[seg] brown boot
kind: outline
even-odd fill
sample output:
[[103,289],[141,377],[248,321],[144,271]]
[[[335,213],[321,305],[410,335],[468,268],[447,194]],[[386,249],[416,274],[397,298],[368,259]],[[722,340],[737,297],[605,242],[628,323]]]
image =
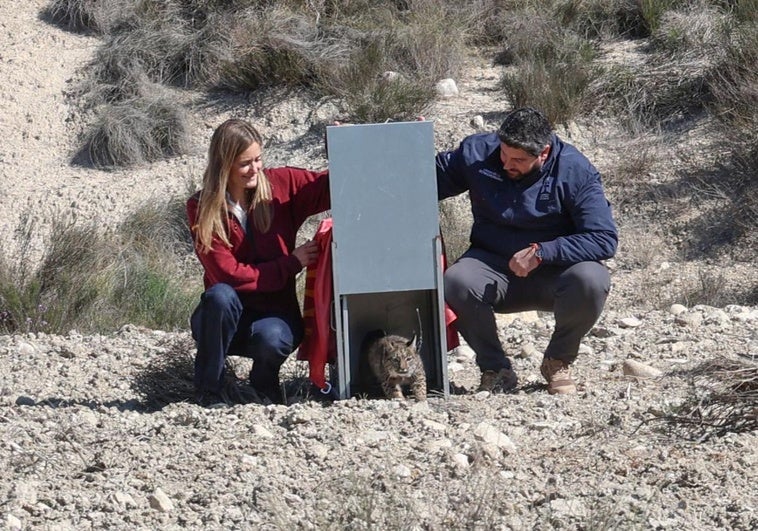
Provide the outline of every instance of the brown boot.
[[547,382],[549,394],[571,394],[576,393],[576,386],[571,377],[570,368],[568,364],[561,360],[556,359],[544,358],[540,368],[541,373]]
[[493,392],[497,390],[504,392],[508,392],[512,390],[517,386],[518,380],[515,373],[512,369],[504,368],[498,371],[492,370],[486,370],[482,371],[478,392],[484,391]]

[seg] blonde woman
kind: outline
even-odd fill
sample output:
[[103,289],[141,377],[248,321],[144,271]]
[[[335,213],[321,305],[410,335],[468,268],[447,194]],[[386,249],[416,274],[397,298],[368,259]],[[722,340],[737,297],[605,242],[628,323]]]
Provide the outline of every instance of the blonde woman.
[[296,234],[307,217],[327,210],[330,206],[328,171],[317,172],[291,167],[263,168],[261,136],[252,125],[242,120],[230,119],[219,125],[211,139],[202,189],[187,201],[187,211],[196,253],[204,269],[205,292],[191,318],[192,334],[197,346],[194,380],[198,402],[206,405],[227,400],[224,391],[224,362],[227,355],[241,355],[254,359],[249,381],[257,393],[274,402],[281,402],[279,367],[301,342],[303,335],[302,317],[296,296],[295,275],[318,258],[318,245],[312,240],[296,248]]

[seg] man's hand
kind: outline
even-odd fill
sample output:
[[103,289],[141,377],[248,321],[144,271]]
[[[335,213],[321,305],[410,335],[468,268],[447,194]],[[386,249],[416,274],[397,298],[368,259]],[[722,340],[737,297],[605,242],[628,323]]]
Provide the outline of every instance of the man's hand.
[[317,242],[313,240],[307,242],[296,248],[292,251],[292,255],[298,259],[303,267],[306,267],[316,262],[319,254],[319,246]]
[[540,262],[535,255],[536,251],[534,247],[530,246],[515,253],[509,262],[509,267],[514,274],[519,277],[525,277],[533,270],[537,268]]

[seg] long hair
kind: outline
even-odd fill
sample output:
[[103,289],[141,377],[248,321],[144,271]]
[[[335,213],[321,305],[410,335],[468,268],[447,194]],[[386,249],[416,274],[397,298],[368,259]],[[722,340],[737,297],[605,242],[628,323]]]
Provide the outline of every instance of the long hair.
[[[228,217],[226,190],[231,168],[236,158],[254,143],[262,147],[262,138],[259,132],[250,124],[242,120],[230,119],[221,124],[214,132],[210,142],[207,165],[203,177],[203,186],[200,194],[197,220],[192,229],[196,236],[197,245],[202,252],[206,253],[210,251],[213,238],[217,237],[228,246],[232,246],[227,235]],[[251,195],[248,213],[251,217],[254,227],[262,232],[267,232],[271,226],[272,210],[271,204],[272,198],[271,184],[262,170],[258,175],[257,188],[247,191]]]

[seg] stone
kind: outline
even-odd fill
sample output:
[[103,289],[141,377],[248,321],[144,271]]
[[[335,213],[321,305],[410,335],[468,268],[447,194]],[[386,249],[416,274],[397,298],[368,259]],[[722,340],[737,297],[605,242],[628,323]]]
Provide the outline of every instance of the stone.
[[160,512],[166,513],[173,510],[173,504],[169,498],[160,488],[156,488],[154,492],[148,498],[149,503],[150,507]]
[[493,426],[485,422],[482,422],[475,428],[474,433],[475,437],[487,443],[491,443],[510,453],[514,452],[517,449],[515,445],[508,436],[498,430]]
[[470,461],[469,457],[465,454],[457,453],[453,455],[453,462],[458,466],[462,468],[468,468],[470,465]]
[[624,361],[623,368],[623,374],[629,376],[640,378],[655,378],[659,377],[663,374],[662,371],[650,366],[632,359],[628,359]]
[[627,317],[619,320],[618,323],[622,328],[636,328],[642,325],[642,321],[641,321],[635,317]]
[[687,308],[684,305],[675,303],[671,305],[669,311],[672,315],[676,316],[681,314],[687,312]]
[[443,98],[449,98],[453,97],[458,96],[459,92],[456,82],[450,78],[446,78],[438,82],[435,87],[438,95]]
[[484,119],[481,115],[477,115],[472,118],[471,123],[472,127],[474,127],[477,131],[481,131],[484,130],[486,124]]
[[517,355],[518,358],[527,359],[538,356],[539,352],[533,343],[529,342],[530,343],[524,343],[521,347],[520,351]]
[[21,531],[23,529],[21,520],[12,514],[9,513],[6,518],[6,529],[9,531]]

